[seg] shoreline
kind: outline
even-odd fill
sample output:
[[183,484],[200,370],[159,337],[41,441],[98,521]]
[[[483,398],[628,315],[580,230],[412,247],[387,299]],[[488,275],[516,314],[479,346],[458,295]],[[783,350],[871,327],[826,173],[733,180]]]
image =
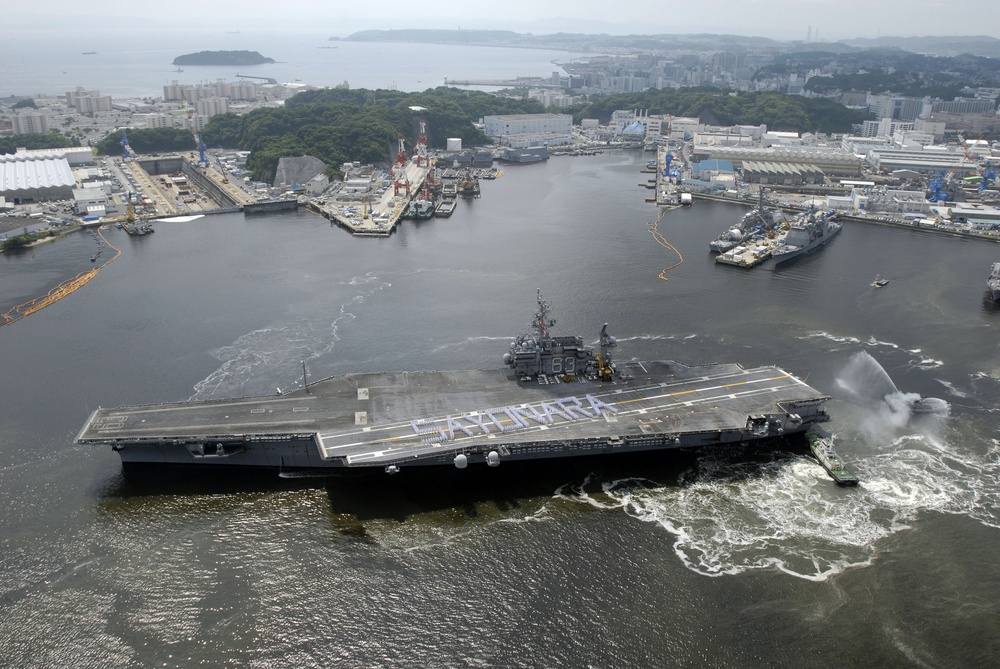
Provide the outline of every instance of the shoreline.
[[[864,216],[858,216],[847,213],[837,213],[842,220],[881,226],[915,231],[930,234],[939,234],[969,239],[1000,243],[1000,235],[990,235],[978,233],[974,231],[955,230],[934,226],[922,226],[912,222],[890,220],[886,221]],[[706,200],[741,205],[751,208],[756,204],[752,201],[705,193],[691,193],[694,199]],[[776,207],[782,211],[799,213],[804,210],[786,207]]]

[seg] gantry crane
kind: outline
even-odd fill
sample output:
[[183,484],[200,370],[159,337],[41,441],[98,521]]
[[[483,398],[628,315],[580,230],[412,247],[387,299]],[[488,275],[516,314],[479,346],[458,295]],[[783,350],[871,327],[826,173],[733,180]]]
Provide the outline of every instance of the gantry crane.
[[406,195],[410,195],[410,185],[406,173],[406,168],[408,159],[405,148],[405,142],[402,134],[397,134],[398,145],[398,149],[395,161],[393,166],[394,188],[394,194],[398,195],[401,190],[405,190]]
[[130,147],[125,129],[123,129],[122,134],[122,138],[120,144],[122,147],[122,161],[135,158],[135,153]]
[[429,166],[430,162],[427,150],[427,145],[426,122],[424,119],[419,119],[419,134],[417,142],[414,148],[414,154],[417,166]]
[[199,159],[196,164],[201,167],[209,167],[209,162],[206,157],[205,152],[207,148],[203,140],[201,133],[197,133],[197,145],[199,153]]

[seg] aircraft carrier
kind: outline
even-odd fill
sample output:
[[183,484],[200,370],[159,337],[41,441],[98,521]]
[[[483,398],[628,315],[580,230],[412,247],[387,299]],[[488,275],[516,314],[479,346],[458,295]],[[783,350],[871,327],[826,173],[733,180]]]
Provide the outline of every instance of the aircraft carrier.
[[822,405],[831,398],[775,366],[746,369],[737,364],[686,365],[675,361],[621,362],[611,359],[616,342],[603,327],[598,351],[584,345],[582,338],[551,335],[547,304],[540,297],[530,332],[514,339],[500,369],[360,373],[331,377],[285,395],[101,409],[94,411],[75,440],[79,443],[111,445],[126,466],[174,466],[271,468],[286,476],[380,470],[393,474],[411,466],[495,467],[505,462],[746,443],[802,432],[812,425],[830,420]]

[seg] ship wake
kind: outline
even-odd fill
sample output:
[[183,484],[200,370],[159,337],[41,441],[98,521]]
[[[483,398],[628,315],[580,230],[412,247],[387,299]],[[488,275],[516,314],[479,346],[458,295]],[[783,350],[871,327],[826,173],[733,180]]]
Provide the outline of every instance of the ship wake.
[[1000,441],[969,433],[970,423],[928,419],[919,410],[946,412],[947,402],[900,391],[876,360],[866,354],[853,357],[838,376],[842,388],[852,401],[838,412],[838,451],[863,483],[849,490],[838,488],[813,458],[800,452],[761,451],[739,447],[708,449],[698,455],[695,463],[671,482],[640,478],[602,479],[597,476],[558,491],[557,498],[622,513],[665,530],[677,558],[690,570],[712,578],[755,570],[776,570],[804,580],[823,581],[845,571],[870,566],[878,555],[881,541],[897,532],[909,531],[922,514],[929,512],[964,515],[988,527],[1000,527]]
[[339,329],[355,319],[354,308],[391,285],[371,274],[362,276],[354,277],[343,286],[344,291],[339,306],[320,305],[307,311],[319,313],[336,313],[332,320],[318,320],[300,319],[277,323],[245,334],[231,344],[212,351],[212,355],[221,362],[221,366],[197,384],[189,401],[278,394],[302,387],[302,364],[322,357],[330,353],[340,340]]

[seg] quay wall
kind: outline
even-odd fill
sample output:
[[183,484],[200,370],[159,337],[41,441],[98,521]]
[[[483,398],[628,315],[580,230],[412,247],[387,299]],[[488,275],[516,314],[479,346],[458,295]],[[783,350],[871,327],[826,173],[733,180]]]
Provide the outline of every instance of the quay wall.
[[242,207],[245,214],[259,213],[286,210],[296,210],[298,207],[298,202],[296,199],[280,200],[247,204]]
[[[1000,236],[983,234],[972,231],[949,229],[937,226],[923,226],[915,222],[892,220],[879,220],[873,217],[859,216],[843,213],[839,213],[840,220],[896,228],[903,228],[929,234],[947,235],[957,237],[1000,243]],[[725,195],[704,193],[691,193],[694,199],[722,202],[750,207],[754,206],[755,202],[751,200],[730,197]],[[783,207],[782,210],[790,213],[803,211],[801,209]]]
[[188,161],[182,159],[182,165],[181,172],[201,189],[205,191],[223,208],[234,207],[239,207],[239,204],[214,181],[197,169]]

